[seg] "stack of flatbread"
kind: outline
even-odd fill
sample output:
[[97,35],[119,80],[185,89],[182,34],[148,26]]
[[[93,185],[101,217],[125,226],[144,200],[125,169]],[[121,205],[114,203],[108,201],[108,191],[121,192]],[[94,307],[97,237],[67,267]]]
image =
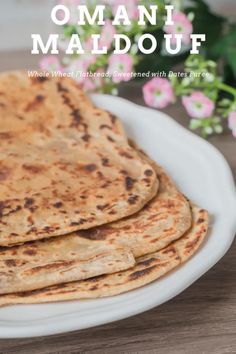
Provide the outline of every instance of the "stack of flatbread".
[[206,211],[196,206],[182,195],[162,168],[154,162],[133,142],[129,141],[119,119],[107,111],[94,107],[75,82],[67,78],[35,77],[30,79],[25,72],[11,72],[0,74],[0,263],[0,305],[27,303],[38,303],[76,299],[83,299],[112,296],[138,288],[157,279],[187,260],[197,251],[207,233],[208,215]]

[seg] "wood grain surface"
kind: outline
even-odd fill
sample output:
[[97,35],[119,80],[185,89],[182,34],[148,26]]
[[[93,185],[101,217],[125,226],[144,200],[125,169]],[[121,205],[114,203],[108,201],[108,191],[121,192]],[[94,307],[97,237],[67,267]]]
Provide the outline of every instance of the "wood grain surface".
[[[170,301],[156,308],[142,314],[120,321],[91,329],[54,336],[28,339],[0,340],[0,354],[13,354],[92,353],[98,354],[103,353],[134,353],[181,354],[227,354],[236,353],[236,251],[235,243],[230,250],[220,262],[184,292]],[[26,51],[25,52],[11,53],[0,54],[0,71],[26,67],[36,68],[38,57],[32,58]],[[236,178],[236,141],[228,132],[223,135],[212,137],[209,141],[221,151],[229,163]],[[139,84],[129,84],[122,88],[120,95],[140,104],[143,104]],[[181,124],[187,126],[188,118],[179,103],[170,107],[165,111]]]

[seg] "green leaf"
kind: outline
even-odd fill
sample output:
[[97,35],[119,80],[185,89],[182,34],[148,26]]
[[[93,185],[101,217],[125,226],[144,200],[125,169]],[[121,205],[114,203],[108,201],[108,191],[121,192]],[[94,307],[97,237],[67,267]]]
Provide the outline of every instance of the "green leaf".
[[64,30],[64,34],[65,38],[70,38],[73,34],[77,34],[78,33],[77,30],[77,26],[73,25],[65,25],[63,29]]
[[204,130],[207,135],[211,135],[213,132],[213,128],[209,126],[208,126],[204,128]]
[[235,78],[236,78],[236,25],[232,25],[229,29],[227,33],[220,39],[218,41],[210,50],[209,52],[211,56],[215,59],[223,58],[224,59],[227,66],[231,69],[233,73]]
[[200,10],[205,11],[209,11],[209,6],[202,0],[192,0],[189,2],[193,3],[192,6],[195,6],[199,8]]
[[225,53],[225,58],[227,62],[231,68],[234,74],[234,75],[236,79],[236,46],[235,48],[229,47],[228,48]]
[[194,12],[195,16],[193,23],[194,33],[199,34],[206,34],[206,42],[202,44],[207,49],[211,46],[218,42],[223,30],[223,26],[226,20],[222,17],[211,13],[209,8],[204,1],[200,0],[192,0],[193,6],[188,7],[186,10],[187,13]]
[[201,125],[201,120],[195,119],[191,119],[190,124],[190,129],[193,130],[200,128],[202,124]]

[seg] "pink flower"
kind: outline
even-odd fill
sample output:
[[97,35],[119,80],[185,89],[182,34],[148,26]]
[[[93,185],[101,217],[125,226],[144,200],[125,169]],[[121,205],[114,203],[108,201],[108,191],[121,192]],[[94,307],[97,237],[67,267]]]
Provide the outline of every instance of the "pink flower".
[[79,58],[80,59],[73,60],[69,65],[66,70],[69,73],[74,73],[74,76],[75,80],[79,83],[83,83],[85,80],[85,76],[82,74],[86,74],[86,73],[88,69],[88,63],[85,61]]
[[113,39],[113,38],[116,33],[115,27],[113,26],[111,21],[109,20],[108,19],[103,27],[101,34],[100,45],[100,47],[106,46],[109,49],[111,46]]
[[83,44],[83,45],[85,52],[91,52],[93,48],[93,41],[91,37],[89,37]]
[[83,84],[83,90],[87,92],[90,92],[95,91],[103,86],[104,79],[101,74],[102,74],[105,72],[101,69],[100,69],[95,72],[97,73],[94,73],[94,77],[90,78],[86,78]]
[[174,102],[174,94],[173,89],[170,83],[167,79],[157,77],[155,78],[154,78],[148,82],[143,86],[143,91],[144,99],[146,104],[151,107],[163,109],[164,108],[169,104]]
[[82,87],[85,92],[90,92],[95,91],[96,87],[96,86],[92,79],[88,78],[86,78],[86,79],[83,83]]
[[185,96],[182,98],[182,102],[190,117],[195,118],[202,119],[207,118],[211,116],[215,108],[215,103],[202,93],[200,92],[194,92],[189,96]]
[[[187,45],[190,43],[190,33],[191,35],[193,31],[193,27],[192,24],[184,13],[176,11],[173,14],[173,19],[174,25],[168,25],[164,26],[164,31],[168,34],[172,34],[172,35],[178,34],[182,34],[183,35],[182,40],[183,43]],[[176,43],[176,37],[172,36],[171,42],[174,44]]]
[[95,63],[96,63],[97,57],[95,54],[88,54],[90,53],[86,54],[86,53],[82,55],[81,56],[80,58],[82,59],[84,63],[87,67],[87,68],[91,65]]
[[133,57],[128,54],[112,54],[109,59],[109,63],[108,70],[112,75],[112,80],[114,83],[118,83],[122,81],[129,81],[130,79],[133,63]]
[[90,65],[94,64],[96,61],[96,56],[91,54],[87,54],[85,53],[78,58],[76,59],[72,59],[68,65],[67,64],[66,72],[71,73],[71,72],[74,73],[74,77],[76,81],[80,83],[84,83],[87,79],[86,75],[89,69]]
[[63,72],[63,67],[61,65],[59,60],[57,56],[55,56],[51,55],[51,56],[44,57],[40,62],[39,64],[41,69],[47,71],[51,72],[52,71],[58,71]]
[[139,15],[138,8],[138,0],[112,0],[112,12],[114,17],[116,13],[119,5],[125,5],[128,15],[131,20],[134,19],[138,19]]
[[97,59],[97,55],[93,54],[91,54],[91,52],[93,48],[93,41],[91,37],[83,43],[83,47],[85,51],[85,53],[80,56],[80,62],[84,62],[82,63],[86,66],[86,70],[87,70],[89,66],[95,63]]
[[229,129],[233,130],[232,131],[233,136],[236,138],[236,111],[234,111],[230,113],[228,119],[228,125]]

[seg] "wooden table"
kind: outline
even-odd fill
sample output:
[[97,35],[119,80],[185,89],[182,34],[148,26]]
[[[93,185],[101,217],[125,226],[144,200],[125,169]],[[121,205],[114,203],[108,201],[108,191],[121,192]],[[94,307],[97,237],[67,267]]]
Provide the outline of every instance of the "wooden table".
[[[86,330],[48,337],[16,340],[0,340],[0,353],[34,354],[59,353],[133,353],[182,354],[222,354],[236,353],[236,249],[234,245],[222,260],[193,285],[178,296],[170,301],[156,308],[142,314],[117,322]],[[38,58],[30,56],[27,52],[0,54],[0,70],[5,70],[26,67],[36,67]],[[209,141],[222,152],[228,161],[236,178],[236,141],[228,132],[223,135],[212,137]],[[133,101],[143,104],[140,91],[136,83],[122,89],[121,95]],[[179,104],[169,108],[165,111],[186,127],[189,119]]]

